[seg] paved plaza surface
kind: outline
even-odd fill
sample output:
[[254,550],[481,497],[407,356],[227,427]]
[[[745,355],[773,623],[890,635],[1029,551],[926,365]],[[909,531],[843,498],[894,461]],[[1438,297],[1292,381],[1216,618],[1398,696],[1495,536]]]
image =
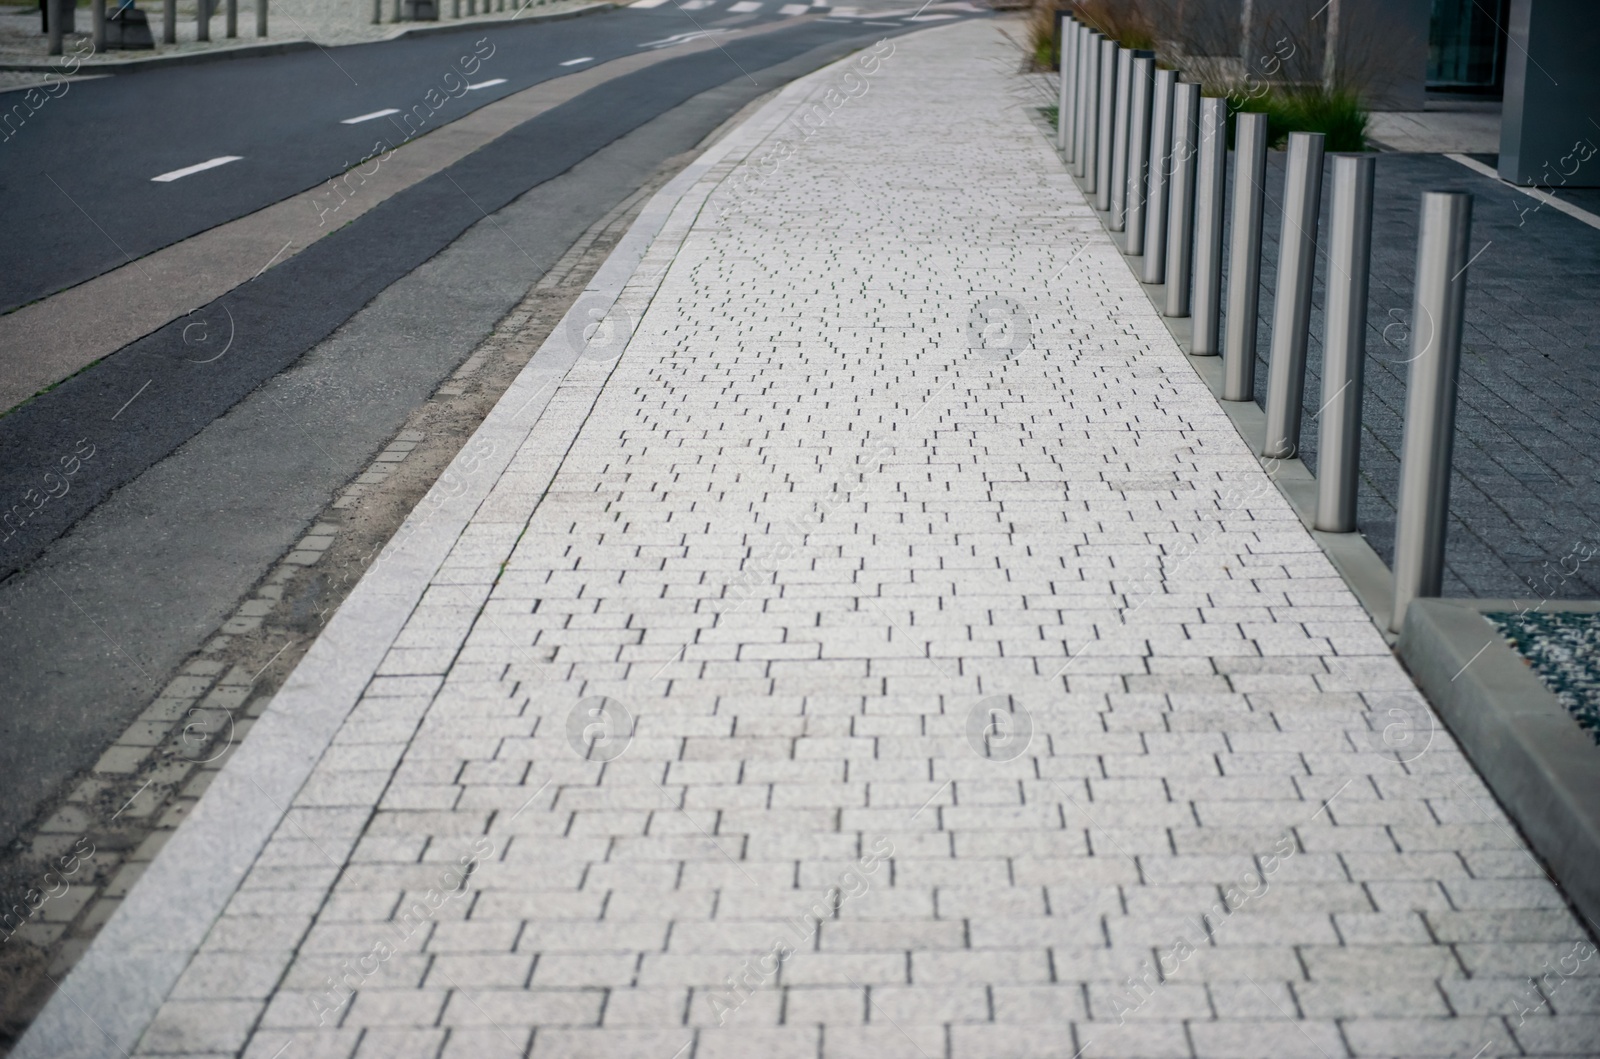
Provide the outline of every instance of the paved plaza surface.
[[41,1017],[17,1054],[648,1057],[1503,1056],[1600,1054],[1596,947],[1172,340],[1041,132],[1013,42],[977,21],[894,40],[794,84],[662,192],[574,310],[364,580]]

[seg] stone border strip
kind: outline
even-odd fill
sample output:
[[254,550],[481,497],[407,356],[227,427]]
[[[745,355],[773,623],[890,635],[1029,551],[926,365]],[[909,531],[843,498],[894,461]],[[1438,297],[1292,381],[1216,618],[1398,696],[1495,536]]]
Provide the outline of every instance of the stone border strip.
[[[234,59],[255,58],[321,48],[354,46],[460,30],[470,30],[518,21],[532,22],[557,21],[619,8],[619,3],[602,2],[571,10],[530,16],[525,19],[487,18],[454,20],[440,25],[413,25],[370,40],[333,45],[321,45],[310,39],[296,39],[274,42],[228,46],[207,50],[144,58],[92,63],[80,68],[94,73],[120,75]],[[56,73],[56,65],[50,62],[0,62],[0,72]]]
[[[1591,926],[1600,932],[1600,751],[1538,677],[1482,615],[1494,611],[1518,612],[1525,608],[1514,601],[1418,599],[1409,606],[1399,642],[1400,657],[1506,811],[1513,817],[1534,850],[1546,861],[1562,889]],[[1561,602],[1540,607],[1542,613],[1600,613],[1600,602]]]
[[836,65],[831,63],[787,86],[749,120],[713,146],[656,194],[562,320],[357,585],[184,822],[145,872],[12,1053],[15,1059],[127,1056],[277,827],[306,779],[372,678],[429,583],[513,459],[538,464],[551,480],[610,372],[581,372],[570,387],[566,379],[584,352],[584,328],[618,310],[629,321],[640,319],[704,202],[737,164],[787,120]]

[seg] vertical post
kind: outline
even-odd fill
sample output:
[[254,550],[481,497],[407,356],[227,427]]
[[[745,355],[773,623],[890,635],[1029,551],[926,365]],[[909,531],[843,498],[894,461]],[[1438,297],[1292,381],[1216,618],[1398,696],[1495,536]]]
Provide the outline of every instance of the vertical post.
[[1299,445],[1312,292],[1317,243],[1325,137],[1324,133],[1294,132],[1289,135],[1270,354],[1266,408],[1266,432],[1262,455],[1269,458],[1290,458],[1297,453]]
[[1456,401],[1468,258],[1472,197],[1466,192],[1435,191],[1423,194],[1411,336],[1411,360],[1408,379],[1395,544],[1395,589],[1391,631],[1400,632],[1409,603],[1416,597],[1437,596],[1442,588]]
[[49,55],[63,55],[63,12],[66,5],[66,0],[46,0],[47,6],[47,27],[48,47],[47,51]]
[[1118,46],[1115,93],[1109,200],[1109,228],[1113,231],[1122,231],[1126,220],[1128,155],[1130,127],[1130,107],[1133,84],[1135,52]]
[[1099,35],[1086,29],[1080,37],[1080,63],[1079,74],[1080,88],[1076,134],[1078,141],[1073,171],[1083,182],[1082,186],[1086,194],[1093,194],[1097,165],[1096,160],[1097,120],[1099,112],[1099,72],[1100,40]]
[[197,0],[197,41],[210,41],[209,21],[211,12],[210,7],[210,0]]
[[372,24],[381,24],[382,20],[382,0],[373,0],[373,7]]
[[1343,533],[1355,531],[1360,442],[1360,423],[1364,386],[1365,337],[1369,287],[1370,255],[1376,156],[1371,154],[1335,154],[1333,165],[1324,342],[1323,408],[1320,414],[1317,475],[1318,493],[1314,528],[1329,532]]
[[1072,132],[1072,119],[1075,101],[1073,87],[1076,64],[1076,36],[1077,24],[1064,11],[1058,13],[1058,70],[1057,145],[1066,161],[1070,162],[1075,144]]
[[1165,275],[1169,195],[1169,179],[1172,163],[1175,72],[1168,70],[1157,70],[1155,74],[1145,200],[1144,242],[1140,249],[1144,256],[1142,281],[1149,284],[1163,283]]
[[104,0],[92,0],[91,11],[91,24],[92,46],[94,54],[104,53],[107,49],[106,5]]
[[230,39],[236,38],[238,34],[238,0],[226,0],[225,36]]
[[1142,254],[1144,245],[1145,196],[1148,164],[1151,148],[1151,108],[1153,100],[1155,64],[1153,59],[1140,54],[1134,59],[1130,90],[1130,111],[1127,131],[1125,215],[1120,226],[1125,232],[1123,251],[1131,255]]
[[256,20],[256,36],[262,38],[268,36],[268,0],[254,0]]
[[1253,401],[1257,335],[1264,188],[1266,171],[1267,115],[1241,112],[1236,121],[1232,223],[1229,241],[1229,277],[1227,295],[1227,323],[1222,400]]
[[1211,356],[1220,353],[1220,308],[1227,149],[1226,142],[1226,99],[1205,97],[1200,100],[1196,178],[1196,207],[1192,341],[1191,354]]
[[1194,196],[1196,169],[1197,112],[1200,99],[1200,85],[1192,83],[1177,83],[1174,88],[1172,110],[1171,169],[1165,268],[1165,297],[1164,314],[1169,317],[1184,317],[1190,315],[1190,285],[1194,239]]
[[1095,187],[1097,209],[1103,213],[1109,210],[1113,184],[1112,175],[1117,113],[1116,100],[1116,86],[1122,49],[1113,41],[1104,38],[1101,43],[1100,62],[1099,113],[1097,135]]
[[403,10],[402,8],[403,0],[394,0],[391,21],[397,23],[403,21]]
[[176,0],[164,0],[163,11],[163,43],[171,44],[176,42],[176,25],[177,19]]

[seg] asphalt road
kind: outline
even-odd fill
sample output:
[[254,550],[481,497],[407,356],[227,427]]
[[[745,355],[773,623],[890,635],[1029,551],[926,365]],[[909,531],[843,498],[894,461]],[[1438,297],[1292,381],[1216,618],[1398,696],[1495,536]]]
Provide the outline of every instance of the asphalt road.
[[[69,493],[42,508],[32,537],[0,558],[0,650],[7,692],[0,700],[0,842],[16,834],[63,785],[93,762],[330,500],[584,230],[639,186],[662,161],[688,149],[751,99],[883,35],[916,28],[816,20],[676,59],[618,78],[543,114],[404,192],[208,306],[200,317],[238,337],[234,354],[200,364],[180,320],[112,355],[0,420],[0,496],[15,497],[47,469],[86,450]],[[330,140],[321,159],[257,154],[263,175],[253,181],[211,180],[253,157],[218,140],[191,152],[183,130],[169,123],[148,138],[183,143],[139,146],[146,170],[204,159],[211,152],[246,154],[243,161],[153,187],[194,190],[195,209],[214,225],[320,182],[351,158]],[[169,81],[197,78],[186,97],[208,98],[202,86],[237,65],[250,84],[279,86],[299,97],[304,141],[325,139],[327,117],[377,108],[394,94],[321,101],[295,84],[314,52],[126,78],[125,94],[179,92]],[[601,52],[597,43],[574,48],[568,34],[590,21],[630,50],[688,24],[654,12],[622,12],[541,27],[507,28],[547,61]],[[127,238],[151,249],[200,223],[130,206]],[[337,50],[336,57],[397,47],[411,59],[368,58],[357,79],[383,69],[415,88],[418,41]],[[282,110],[260,109],[280,145],[294,140]],[[151,193],[143,176],[120,191],[131,202]],[[39,130],[41,141],[73,138],[66,124]],[[463,38],[449,34],[435,56],[455,56]],[[80,271],[91,269],[92,239],[79,252]],[[278,78],[260,71],[282,62]]]

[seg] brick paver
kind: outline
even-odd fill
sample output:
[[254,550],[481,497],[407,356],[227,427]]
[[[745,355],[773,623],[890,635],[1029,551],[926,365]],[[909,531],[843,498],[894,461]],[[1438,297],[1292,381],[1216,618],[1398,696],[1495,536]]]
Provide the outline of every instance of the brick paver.
[[619,305],[639,322],[624,350],[581,359],[443,567],[354,711],[140,1044],[140,1054],[740,1057],[1548,1055],[1590,1052],[1599,1032],[1592,945],[1460,752],[1441,731],[1373,627],[1177,350],[1029,115],[1013,46],[984,22],[899,39],[814,79],[813,135],[787,123],[740,175],[719,169],[679,207]]

